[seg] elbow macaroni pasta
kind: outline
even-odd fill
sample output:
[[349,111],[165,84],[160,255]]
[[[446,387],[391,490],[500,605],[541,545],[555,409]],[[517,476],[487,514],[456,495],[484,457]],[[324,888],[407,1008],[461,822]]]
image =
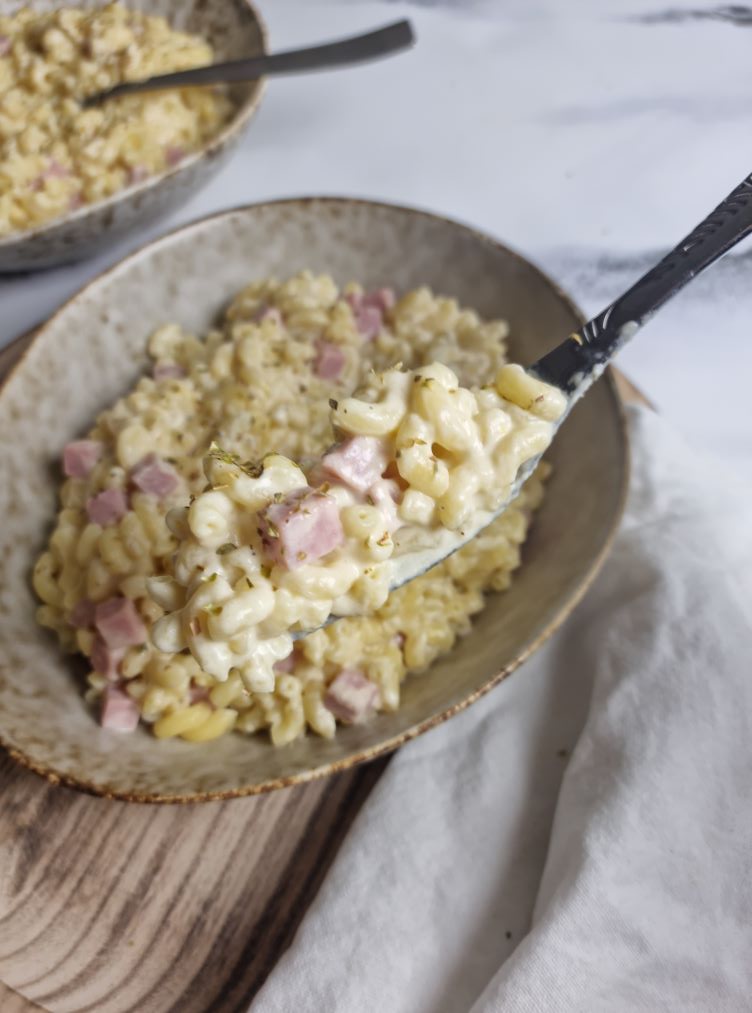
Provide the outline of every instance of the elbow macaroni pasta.
[[[275,666],[293,651],[291,632],[321,625],[331,615],[361,615],[383,605],[395,580],[390,559],[394,551],[389,519],[360,488],[330,472],[302,511],[310,516],[326,499],[338,513],[343,535],[342,544],[329,550],[315,563],[304,563],[294,569],[272,556],[264,538],[264,510],[294,490],[314,488],[303,471],[291,461],[272,453],[258,465],[244,465],[218,449],[212,449],[203,464],[210,486],[187,508],[185,534],[175,560],[183,564],[208,550],[199,569],[182,566],[189,579],[167,585],[160,577],[157,596],[163,601],[166,594],[179,605],[155,624],[151,639],[163,651],[187,648],[209,674],[221,683],[236,671],[249,692],[272,692],[275,687]],[[357,396],[331,402],[333,424],[347,437],[367,437],[358,445],[378,463],[378,482],[386,469],[395,467],[404,487],[395,486],[399,500],[413,491],[431,503],[424,522],[411,523],[437,545],[442,529],[479,528],[482,516],[495,512],[507,499],[520,466],[546,449],[554,433],[553,423],[566,411],[566,395],[512,365],[501,366],[494,387],[481,392],[460,387],[456,374],[438,362],[410,371],[398,366],[373,376]],[[483,424],[489,412],[496,418],[493,426]],[[384,701],[395,698],[390,685]]]
[[171,166],[218,131],[230,114],[231,104],[221,90],[208,88],[176,89],[144,96],[126,96],[87,110],[79,99],[122,82],[212,63],[212,48],[200,37],[172,30],[163,17],[153,17],[113,3],[89,10],[66,8],[43,13],[25,7],[12,15],[0,17],[0,236],[35,227],[88,203],[100,201]]
[[[345,501],[340,504],[346,538],[362,545],[370,573],[354,580],[350,561],[341,558],[336,568],[319,563],[291,571],[269,610],[268,577],[247,547],[228,547],[227,504],[207,488],[202,463],[213,441],[242,462],[265,458],[265,482],[218,458],[211,478],[218,487],[232,473],[235,509],[256,510],[272,492],[295,489],[303,474],[292,462],[318,459],[331,442],[330,416],[372,434],[375,419],[379,438],[402,444],[400,523],[425,527],[440,523],[439,503],[448,515],[467,507],[462,469],[473,452],[503,445],[535,418],[529,410],[537,393],[505,365],[505,324],[481,321],[475,313],[423,288],[406,294],[384,311],[382,331],[369,341],[359,333],[354,305],[364,292],[354,283],[340,291],[331,279],[304,272],[286,281],[254,281],[236,296],[218,326],[199,339],[172,323],[157,329],[147,343],[152,366],[131,391],[100,415],[87,438],[102,444],[102,454],[86,478],[66,478],[61,488],[61,509],[55,530],[33,573],[40,622],[54,630],[65,650],[93,655],[95,631],[71,626],[71,612],[86,599],[96,604],[117,595],[131,599],[148,628],[182,605],[180,588],[199,569],[220,558],[227,572],[202,586],[200,602],[218,639],[194,656],[184,650],[179,627],[159,650],[152,640],[126,648],[113,676],[157,735],[201,743],[230,732],[266,734],[278,746],[310,731],[328,738],[335,734],[337,721],[326,703],[327,689],[342,669],[356,667],[379,689],[379,710],[396,710],[406,674],[420,673],[471,629],[471,617],[483,607],[485,592],[505,590],[517,566],[532,514],[541,501],[547,466],[542,463],[510,507],[473,541],[426,574],[385,597],[384,578],[389,546],[380,544],[384,521],[374,503]],[[328,598],[350,584],[360,611],[296,641],[294,653],[262,680],[228,663],[246,648],[244,626],[265,614],[273,629],[285,631],[294,621],[309,629],[326,619]],[[129,485],[129,471],[148,451],[169,462],[179,478],[178,487],[161,499]],[[86,501],[109,488],[127,491],[128,511],[104,527],[87,517]],[[378,389],[371,371],[384,371],[396,361],[433,382],[415,386],[414,409],[407,413],[398,374]],[[338,347],[342,364],[337,377],[320,376],[314,363],[321,341]],[[86,698],[94,707],[114,678],[91,668]],[[471,406],[462,389],[492,377],[495,385],[471,393],[477,404],[474,428],[466,425]],[[228,615],[211,615],[218,589],[234,597]],[[185,550],[190,516],[208,543]],[[431,462],[418,440],[439,451],[436,482]],[[452,417],[447,400],[461,399],[460,419]],[[524,453],[537,444],[523,441],[515,452]],[[211,673],[228,662],[224,680]],[[351,401],[351,392],[366,385],[366,393]],[[537,422],[549,425],[539,406]]]

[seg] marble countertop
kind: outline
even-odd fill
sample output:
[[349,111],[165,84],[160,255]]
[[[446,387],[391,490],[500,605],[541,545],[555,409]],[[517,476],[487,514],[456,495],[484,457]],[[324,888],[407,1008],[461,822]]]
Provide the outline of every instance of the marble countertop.
[[[425,0],[421,3],[296,0],[259,0],[274,49],[316,42],[409,16],[415,24],[419,44],[410,54],[356,69],[271,81],[262,108],[235,157],[202,193],[170,218],[128,238],[99,258],[68,268],[0,280],[0,345],[37,323],[83,283],[121,255],[173,226],[222,208],[261,199],[310,193],[366,196],[419,205],[477,225],[519,249],[555,277],[588,312],[598,310],[631,283],[752,169],[752,134],[747,116],[752,83],[752,8],[666,0],[464,0]],[[619,364],[655,404],[697,444],[752,463],[752,420],[748,392],[752,370],[750,248],[744,244],[668,306],[623,353]]]

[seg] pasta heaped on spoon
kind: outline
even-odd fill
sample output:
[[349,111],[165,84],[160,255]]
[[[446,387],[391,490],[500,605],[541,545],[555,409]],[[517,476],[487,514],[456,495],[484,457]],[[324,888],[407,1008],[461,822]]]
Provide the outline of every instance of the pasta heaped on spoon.
[[519,365],[503,365],[494,385],[475,390],[460,386],[455,372],[438,362],[411,371],[398,366],[374,376],[355,396],[330,401],[332,422],[343,440],[307,471],[280,454],[271,454],[250,466],[214,447],[203,462],[209,485],[187,508],[168,514],[168,524],[180,541],[172,578],[153,578],[147,586],[151,596],[169,612],[156,623],[151,637],[162,652],[179,652],[187,647],[202,669],[222,683],[236,670],[249,692],[267,693],[275,690],[275,664],[291,655],[294,632],[316,629],[331,617],[365,614],[382,606],[395,582],[394,557],[437,543],[443,532],[474,528],[478,514],[495,512],[507,499],[520,466],[545,451],[568,401],[562,392],[529,376]]
[[[199,337],[172,323],[160,325],[147,342],[152,364],[131,390],[98,416],[91,430],[65,447],[59,513],[49,543],[33,571],[39,622],[55,631],[64,650],[82,653],[88,665],[86,697],[110,732],[130,732],[142,722],[158,736],[205,742],[232,731],[268,734],[274,745],[284,745],[309,732],[331,738],[339,722],[359,722],[399,708],[404,678],[424,671],[471,629],[471,617],[484,608],[486,592],[506,590],[521,559],[521,549],[543,494],[548,465],[542,462],[501,516],[442,563],[391,593],[379,608],[346,617],[295,640],[294,650],[275,665],[271,691],[250,691],[235,667],[223,681],[210,674],[188,650],[158,650],[150,631],[164,614],[185,606],[192,565],[179,566],[179,540],[164,521],[173,512],[175,529],[194,538],[181,511],[209,490],[202,466],[208,454],[219,486],[222,472],[238,474],[239,485],[259,488],[260,475],[246,474],[236,463],[265,461],[266,490],[275,478],[280,499],[310,484],[347,485],[335,472],[310,473],[284,461],[320,460],[332,443],[331,401],[344,420],[352,390],[373,387],[372,404],[385,400],[373,377],[398,362],[419,373],[437,360],[450,368],[463,388],[494,380],[506,361],[504,320],[482,320],[476,312],[422,287],[398,297],[388,288],[367,291],[353,282],[340,289],[331,278],[303,272],[284,281],[256,279],[239,292],[215,327]],[[424,448],[418,441],[399,458],[414,490],[396,467],[396,442],[385,447],[395,463],[366,488],[347,491],[349,512],[337,512],[347,544],[359,542],[364,570],[367,538],[375,557],[348,593],[333,587],[332,601],[347,594],[359,608],[376,599],[388,543],[376,545],[387,529],[393,548],[390,564],[397,568],[420,557],[414,548],[428,535],[456,539],[457,533],[436,523],[429,533],[430,496],[419,487]],[[237,584],[245,570],[229,570],[231,560],[245,561],[251,582],[256,569],[250,547],[223,535],[210,546],[193,546],[196,567],[218,558]],[[298,542],[287,570],[272,554],[260,564],[306,591],[303,578],[331,561],[296,558],[310,549]],[[472,395],[489,404],[500,395],[528,409],[535,395],[518,369],[504,373],[506,386]],[[268,519],[273,527],[302,539],[303,508],[286,520],[278,502]],[[382,436],[352,431],[351,446],[381,445]],[[295,592],[315,621],[323,614],[320,600]],[[458,454],[438,453],[437,474],[461,464]],[[362,458],[343,452],[339,467],[351,474]],[[421,405],[430,401],[430,384],[420,388]],[[452,495],[446,491],[443,510],[451,512]],[[274,601],[293,598],[288,586]],[[209,597],[218,587],[207,582],[203,590]],[[218,602],[207,600],[209,618]],[[213,442],[226,454],[209,453]],[[347,547],[338,545],[332,560]]]

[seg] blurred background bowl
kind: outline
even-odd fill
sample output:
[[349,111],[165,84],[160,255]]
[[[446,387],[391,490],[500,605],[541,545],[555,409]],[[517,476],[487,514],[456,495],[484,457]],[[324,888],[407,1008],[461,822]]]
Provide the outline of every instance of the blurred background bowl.
[[[261,80],[233,86],[229,92],[235,108],[230,120],[199,149],[186,155],[176,166],[121,191],[102,201],[84,206],[48,223],[0,238],[0,272],[14,272],[54,266],[90,257],[130,230],[165,215],[185,202],[213,176],[229,157],[259,105],[266,82]],[[254,5],[247,0],[122,0],[125,7],[165,17],[173,28],[201,35],[213,46],[215,62],[264,54],[267,46],[266,29]],[[44,12],[64,7],[93,8],[101,6],[100,0],[0,0],[0,15],[8,15],[25,6]]]
[[97,414],[128,390],[147,368],[146,339],[155,325],[174,320],[198,335],[216,319],[233,295],[252,279],[283,278],[304,268],[332,274],[339,284],[358,279],[368,289],[390,284],[400,293],[425,284],[490,318],[503,317],[510,323],[509,352],[512,361],[531,362],[577,327],[582,319],[570,300],[530,262],[480,232],[443,218],[413,209],[352,199],[310,198],[264,203],[221,213],[177,230],[137,251],[79,291],[40,331],[0,392],[0,475],[0,558],[4,559],[0,603],[0,740],[22,763],[52,779],[93,792],[135,801],[194,801],[262,792],[336,771],[389,750],[458,712],[504,678],[558,627],[585,591],[604,559],[622,513],[628,474],[627,438],[621,403],[608,373],[573,410],[548,454],[554,469],[510,590],[489,596],[470,633],[423,676],[406,678],[399,712],[380,714],[363,726],[342,727],[331,741],[311,735],[274,749],[266,738],[233,734],[206,745],[156,739],[142,727],[125,737],[102,730],[82,697],[81,668],[60,652],[56,639],[36,624],[30,572],[58,511],[59,459],[65,442],[87,431]]

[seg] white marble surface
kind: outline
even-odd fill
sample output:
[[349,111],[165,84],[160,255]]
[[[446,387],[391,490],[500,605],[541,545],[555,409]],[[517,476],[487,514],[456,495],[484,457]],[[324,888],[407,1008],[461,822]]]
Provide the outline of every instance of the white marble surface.
[[[265,102],[240,151],[212,184],[172,218],[129,237],[109,253],[79,266],[0,281],[0,344],[36,323],[106,264],[167,228],[221,208],[266,198],[311,193],[370,196],[420,205],[477,224],[531,256],[563,284],[587,311],[596,311],[631,282],[752,169],[752,133],[747,116],[752,83],[752,13],[695,0],[685,9],[666,0],[474,0],[391,2],[259,0],[275,48],[303,44],[378,25],[405,13],[414,20],[419,42],[413,53],[358,69],[271,82]],[[621,364],[661,410],[697,442],[725,456],[741,455],[752,463],[752,415],[746,389],[752,369],[749,274],[752,256],[743,246],[662,312],[623,354]]]

